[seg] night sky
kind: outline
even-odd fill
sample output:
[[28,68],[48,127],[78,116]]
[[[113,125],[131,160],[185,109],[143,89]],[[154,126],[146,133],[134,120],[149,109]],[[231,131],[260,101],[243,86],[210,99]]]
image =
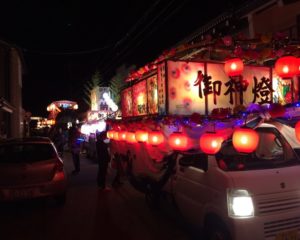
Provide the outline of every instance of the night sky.
[[151,1],[139,0],[80,1],[76,0],[64,1],[19,1],[7,0],[7,3],[0,3],[0,39],[17,45],[23,52],[25,70],[23,78],[23,106],[26,111],[30,111],[34,115],[47,116],[46,107],[53,101],[63,99],[77,101],[81,110],[86,110],[87,106],[82,102],[84,83],[89,80],[94,72],[98,69],[106,82],[113,76],[117,67],[123,64],[129,66],[134,64],[139,67],[156,59],[164,50],[168,49],[210,20],[225,11],[246,1],[240,0],[223,1],[177,0],[155,0]]

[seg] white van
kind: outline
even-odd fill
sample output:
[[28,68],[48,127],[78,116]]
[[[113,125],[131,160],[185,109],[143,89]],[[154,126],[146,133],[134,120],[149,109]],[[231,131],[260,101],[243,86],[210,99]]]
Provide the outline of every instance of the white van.
[[234,148],[230,139],[223,143],[221,150],[215,155],[207,155],[201,152],[179,152],[176,157],[176,171],[170,178],[164,189],[172,192],[177,205],[184,217],[193,223],[203,227],[208,239],[255,240],[267,239],[284,240],[295,240],[300,239],[300,161],[297,155],[276,124],[271,123],[263,123],[256,128],[260,138],[256,152],[249,154],[238,153]]

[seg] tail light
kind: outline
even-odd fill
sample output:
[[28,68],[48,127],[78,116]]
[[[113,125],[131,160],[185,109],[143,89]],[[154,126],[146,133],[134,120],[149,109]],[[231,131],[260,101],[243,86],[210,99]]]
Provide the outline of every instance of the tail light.
[[62,161],[58,158],[57,158],[55,163],[55,167],[54,168],[55,172],[63,172],[64,168],[64,165]]

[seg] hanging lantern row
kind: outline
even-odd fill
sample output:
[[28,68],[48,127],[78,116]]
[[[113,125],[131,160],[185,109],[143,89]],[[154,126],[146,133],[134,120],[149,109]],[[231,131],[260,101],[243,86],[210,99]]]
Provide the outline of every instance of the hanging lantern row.
[[[116,141],[125,141],[128,143],[147,143],[153,146],[157,146],[165,142],[165,138],[162,132],[157,130],[148,132],[143,130],[139,130],[135,132],[129,131],[130,132],[122,131],[118,131],[110,130],[106,133],[108,138]],[[254,151],[257,147],[259,141],[259,137],[256,131],[252,129],[248,128],[239,128],[233,131],[232,141],[234,148],[239,152],[246,153],[250,153]],[[212,132],[207,132],[202,134],[199,141],[199,146],[202,151],[207,154],[216,154],[221,148],[222,142],[224,141],[224,137],[220,133]],[[168,138],[168,142],[170,146],[173,150],[179,150],[183,151],[188,150],[189,146],[189,139],[187,135],[181,132],[173,132]],[[300,142],[300,122],[296,131],[297,136]]]
[[[279,77],[284,78],[291,78],[295,76],[300,75],[300,58],[297,58],[293,56],[283,56],[285,57],[281,57],[276,61],[275,66],[275,71]],[[234,58],[226,61],[224,65],[224,69],[226,74],[230,77],[234,77],[239,76],[242,74],[244,67],[243,61],[239,58]]]

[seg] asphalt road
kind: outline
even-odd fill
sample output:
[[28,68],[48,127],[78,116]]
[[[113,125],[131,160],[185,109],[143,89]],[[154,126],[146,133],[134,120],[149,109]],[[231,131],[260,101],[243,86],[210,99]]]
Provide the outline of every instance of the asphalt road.
[[[172,205],[168,198],[164,199],[160,208],[155,210],[148,207],[145,201],[143,194],[137,191],[124,179],[124,184],[117,188],[112,188],[111,191],[102,191],[98,189],[96,184],[97,164],[93,161],[81,156],[81,172],[77,175],[71,175],[73,168],[70,153],[65,153],[64,160],[68,174],[69,179],[69,183],[66,202],[64,206],[58,206],[53,200],[49,199],[25,201],[14,203],[0,203],[0,239],[7,240],[81,240],[107,239],[112,240],[118,239],[127,240],[187,240],[196,239],[195,234],[190,231],[176,210]],[[111,182],[112,172],[110,171],[108,178],[108,184]]]

